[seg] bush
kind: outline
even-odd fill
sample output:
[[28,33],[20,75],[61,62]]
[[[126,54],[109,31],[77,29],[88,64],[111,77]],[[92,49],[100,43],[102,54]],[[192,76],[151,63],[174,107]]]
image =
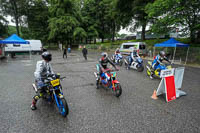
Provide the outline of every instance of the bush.
[[58,45],[50,45],[48,46],[47,44],[46,46],[42,46],[46,49],[51,50],[55,50],[59,49]]
[[90,44],[86,45],[86,48],[91,49],[98,49],[100,47],[98,45],[94,44]]
[[107,50],[107,47],[105,45],[101,45],[101,50]]
[[110,44],[109,49],[114,49],[114,50],[120,47],[120,45],[111,45]]

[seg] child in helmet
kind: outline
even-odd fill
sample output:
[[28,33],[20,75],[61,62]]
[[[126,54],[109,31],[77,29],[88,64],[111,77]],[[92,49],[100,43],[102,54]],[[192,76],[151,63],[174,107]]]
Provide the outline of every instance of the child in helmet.
[[42,54],[42,58],[43,60],[37,62],[36,67],[36,69],[34,73],[35,78],[35,82],[38,89],[38,92],[33,98],[31,106],[31,109],[34,110],[36,109],[36,103],[38,99],[42,97],[44,92],[45,92],[44,87],[45,87],[44,83],[44,79],[47,78],[48,75],[54,74],[54,73],[51,66],[49,62],[52,60],[52,55],[48,52],[43,52]]

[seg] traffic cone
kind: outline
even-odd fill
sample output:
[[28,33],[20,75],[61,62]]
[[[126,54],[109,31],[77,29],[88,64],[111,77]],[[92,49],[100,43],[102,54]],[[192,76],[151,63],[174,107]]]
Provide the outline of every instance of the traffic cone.
[[155,100],[158,99],[157,94],[156,96],[156,91],[155,89],[151,97],[151,98]]

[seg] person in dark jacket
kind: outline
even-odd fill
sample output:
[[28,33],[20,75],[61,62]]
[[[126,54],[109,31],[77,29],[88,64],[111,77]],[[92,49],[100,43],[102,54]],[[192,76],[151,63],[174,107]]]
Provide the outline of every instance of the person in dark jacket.
[[67,49],[65,47],[63,53],[63,59],[65,55],[66,59],[67,57]]
[[82,50],[83,56],[85,59],[86,60],[87,60],[87,56],[88,52],[85,46],[84,47]]

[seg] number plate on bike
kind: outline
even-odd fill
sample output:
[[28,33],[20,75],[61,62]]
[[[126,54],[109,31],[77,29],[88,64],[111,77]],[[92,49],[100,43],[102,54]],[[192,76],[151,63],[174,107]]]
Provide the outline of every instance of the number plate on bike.
[[51,83],[53,87],[60,85],[59,79],[55,79],[57,80],[52,80]]

